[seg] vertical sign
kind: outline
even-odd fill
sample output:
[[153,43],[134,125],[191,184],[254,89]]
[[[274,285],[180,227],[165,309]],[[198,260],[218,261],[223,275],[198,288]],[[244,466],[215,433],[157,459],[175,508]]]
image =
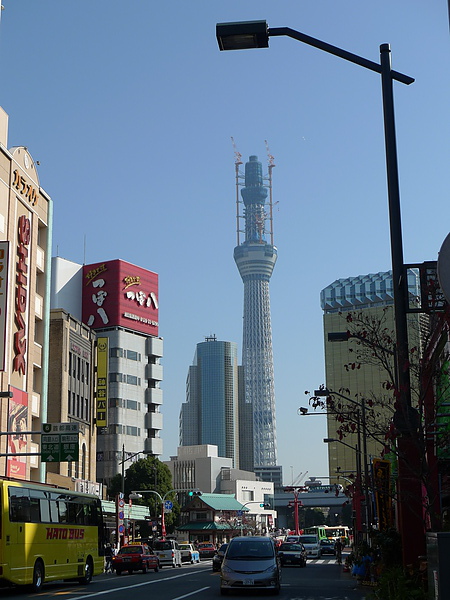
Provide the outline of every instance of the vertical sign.
[[8,278],[9,268],[8,269],[9,261],[9,242],[1,241],[0,244],[0,371],[5,371],[5,358],[6,336],[6,326],[7,304]]
[[27,452],[28,442],[28,436],[25,432],[29,431],[28,424],[28,393],[13,387],[9,388],[13,393],[13,397],[9,399],[8,420],[8,431],[11,432],[8,437],[7,476],[22,479],[26,479],[27,457],[20,455]]
[[107,411],[108,389],[108,338],[104,337],[99,337],[97,340],[97,386],[96,409],[96,424],[98,428],[107,426]]
[[391,485],[391,461],[374,458],[373,461],[373,476],[375,491],[375,497],[378,516],[379,531],[385,531],[391,527],[392,527],[392,510]]

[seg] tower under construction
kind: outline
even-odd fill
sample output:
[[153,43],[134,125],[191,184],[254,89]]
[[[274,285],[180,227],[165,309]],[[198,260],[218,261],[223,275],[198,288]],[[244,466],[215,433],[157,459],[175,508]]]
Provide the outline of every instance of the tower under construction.
[[[272,179],[273,157],[269,156],[269,175],[265,178],[262,173],[262,165],[257,156],[250,156],[245,166],[245,176],[240,174],[241,155],[236,151],[236,197],[237,245],[234,250],[234,258],[244,284],[243,342],[242,351],[242,365],[244,380],[240,410],[240,425],[241,429],[240,444],[241,468],[257,471],[276,466],[277,460],[276,427],[273,360],[269,284],[277,257],[277,250],[273,244],[273,228]],[[241,222],[245,223],[245,228],[241,229]],[[244,238],[241,244],[242,234]]]

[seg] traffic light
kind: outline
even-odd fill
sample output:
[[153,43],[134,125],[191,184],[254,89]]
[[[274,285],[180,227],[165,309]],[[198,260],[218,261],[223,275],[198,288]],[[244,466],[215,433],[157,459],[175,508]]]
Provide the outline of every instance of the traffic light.
[[201,496],[202,494],[202,492],[198,490],[193,490],[189,492],[189,496]]
[[260,507],[266,509],[271,509],[271,507],[270,503],[262,503],[261,502]]

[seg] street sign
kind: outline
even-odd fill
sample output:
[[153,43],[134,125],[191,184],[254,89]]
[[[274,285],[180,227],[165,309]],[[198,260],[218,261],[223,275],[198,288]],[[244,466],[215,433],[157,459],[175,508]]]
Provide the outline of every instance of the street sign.
[[170,511],[173,507],[173,502],[169,500],[166,500],[164,504],[164,507],[166,511]]
[[243,515],[243,511],[242,510],[238,510],[236,513],[238,517],[241,517]]
[[66,462],[77,461],[79,457],[79,423],[47,423],[42,425],[41,446],[41,462]]

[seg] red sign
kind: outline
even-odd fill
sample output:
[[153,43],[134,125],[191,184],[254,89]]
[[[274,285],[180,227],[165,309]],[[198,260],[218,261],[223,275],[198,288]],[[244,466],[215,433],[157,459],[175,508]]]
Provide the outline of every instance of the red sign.
[[121,260],[115,260],[106,262],[83,266],[83,294],[82,321],[95,330],[113,326],[118,326],[141,332],[147,335],[158,336],[158,278],[157,274]]
[[16,280],[17,284],[16,289],[15,316],[15,320],[17,327],[17,331],[14,335],[14,346],[15,356],[13,362],[13,370],[25,375],[26,371],[27,327],[26,318],[26,314],[28,303],[28,247],[30,243],[31,233],[30,219],[23,215],[19,217],[18,228],[18,244],[17,251],[18,259],[17,263]]

